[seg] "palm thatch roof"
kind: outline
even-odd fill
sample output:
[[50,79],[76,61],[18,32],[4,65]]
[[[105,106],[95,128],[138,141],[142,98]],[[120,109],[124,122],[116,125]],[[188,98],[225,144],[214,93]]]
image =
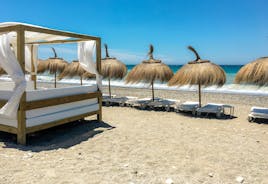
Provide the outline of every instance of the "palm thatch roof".
[[45,60],[43,60],[39,59],[37,63],[38,63],[37,66],[37,73],[43,73],[47,71],[48,69],[48,64],[50,63]]
[[127,68],[125,64],[115,58],[111,58],[109,55],[108,51],[108,47],[106,43],[104,46],[105,46],[106,54],[106,58],[103,58],[101,61],[101,73],[104,79],[105,78],[122,79],[127,73]]
[[139,64],[134,67],[129,73],[126,78],[126,82],[129,83],[136,83],[140,82],[151,83],[154,81],[166,82],[167,81],[173,76],[173,73],[171,69],[165,64],[160,60],[157,60],[153,58],[153,50],[154,50],[152,45],[150,45],[150,50],[148,54],[149,56],[149,60],[141,61],[143,62]]
[[185,65],[179,70],[178,70],[168,83],[169,86],[194,85],[199,85],[208,86],[213,85],[222,86],[226,81],[226,76],[224,70],[219,66],[213,63],[208,60],[201,60],[200,57],[193,47],[189,46],[188,48],[195,53],[196,57],[196,60],[192,61],[189,62]]
[[262,57],[252,62],[247,64],[240,69],[236,75],[234,83],[246,83],[260,85],[258,86],[268,85],[268,57]]
[[59,72],[61,73],[65,68],[66,67],[68,66],[68,62],[67,62],[61,58],[49,58],[48,60],[47,58],[48,66],[48,71],[50,74],[54,74]]
[[81,77],[86,73],[88,73],[88,76],[92,78],[94,78],[94,75],[89,73],[85,70],[84,69],[76,59],[75,61],[74,61],[67,66],[61,73],[58,77],[59,79],[60,80],[64,78],[74,78],[72,77],[77,76]]
[[89,79],[96,78],[96,75],[88,72],[85,72],[82,76],[83,79]]
[[57,54],[54,48],[52,48],[52,49],[54,53],[54,57],[51,57],[45,60],[38,60],[37,72],[40,73],[45,73],[43,72],[47,71],[51,74],[54,74],[60,72],[60,73],[68,66],[68,62],[66,61],[62,58],[58,58],[57,55]]

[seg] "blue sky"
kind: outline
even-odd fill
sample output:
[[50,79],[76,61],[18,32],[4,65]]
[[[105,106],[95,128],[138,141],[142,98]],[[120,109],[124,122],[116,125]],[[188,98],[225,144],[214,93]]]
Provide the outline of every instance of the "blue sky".
[[[155,58],[161,58],[165,63],[172,64],[183,64],[188,61],[194,59],[193,54],[185,48],[190,44],[197,49],[203,59],[208,59],[219,64],[244,64],[259,57],[268,55],[268,0],[176,0],[154,0],[100,0],[96,1],[77,0],[73,1],[49,0],[38,1],[28,0],[1,0],[0,22],[12,21],[29,23],[56,29],[64,30],[92,35],[101,37],[103,43],[108,43],[110,50],[110,55],[116,57],[127,64],[136,64],[146,58],[149,44],[155,45]],[[58,55],[63,57],[68,60],[72,60],[76,58],[76,52],[75,45],[57,47]],[[40,49],[40,57],[45,58],[53,54],[47,46]]]

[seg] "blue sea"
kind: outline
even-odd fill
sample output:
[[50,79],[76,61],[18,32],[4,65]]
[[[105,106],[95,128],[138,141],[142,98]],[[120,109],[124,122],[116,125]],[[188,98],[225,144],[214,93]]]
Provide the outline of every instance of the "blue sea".
[[[210,86],[202,89],[204,91],[202,92],[217,93],[223,93],[240,94],[244,94],[264,96],[268,96],[268,86],[258,87],[260,86],[250,85],[244,85],[234,84],[233,82],[236,74],[242,66],[243,65],[221,65],[221,67],[225,70],[227,79],[226,84],[221,87],[214,86]],[[197,90],[197,86],[188,86],[174,87],[170,87],[165,83],[160,83],[156,82],[154,86],[156,90],[157,89],[173,90],[186,91],[195,91]],[[112,80],[111,82],[111,86],[125,87],[132,88],[150,88],[150,85],[141,83],[137,84],[125,84],[124,78],[123,80]],[[44,74],[37,76],[37,81],[40,82],[53,82],[54,80],[54,75]],[[77,76],[77,78],[68,79],[64,79],[60,81],[57,82],[61,83],[65,83],[80,84],[80,80]],[[177,72],[176,71],[182,67],[182,65],[169,65],[169,66],[175,74]],[[85,84],[94,84],[97,82],[94,80],[83,80],[84,85]],[[136,65],[127,65],[128,71],[129,71]],[[107,86],[108,82],[105,78],[103,81],[103,86]],[[7,76],[1,76],[0,79],[7,79]]]

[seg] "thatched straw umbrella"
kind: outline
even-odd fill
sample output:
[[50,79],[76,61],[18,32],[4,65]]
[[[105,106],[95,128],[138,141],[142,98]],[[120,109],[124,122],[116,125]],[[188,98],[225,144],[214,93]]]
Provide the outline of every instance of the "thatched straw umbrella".
[[111,93],[110,80],[113,79],[121,79],[125,76],[127,72],[127,68],[125,64],[115,58],[109,57],[108,48],[107,44],[104,44],[106,52],[106,57],[101,60],[101,73],[103,77],[104,78],[108,78],[109,90],[109,95],[111,99]]
[[126,78],[126,82],[129,83],[136,83],[141,82],[150,83],[152,88],[152,98],[154,102],[154,82],[157,81],[164,82],[169,81],[173,74],[172,70],[165,64],[160,60],[157,60],[153,58],[153,51],[154,49],[152,45],[150,45],[150,49],[148,54],[149,56],[149,60],[141,61],[143,62],[139,64],[134,67],[129,73]]
[[46,60],[47,64],[46,64],[48,72],[51,74],[54,74],[54,87],[56,88],[57,73],[59,72],[60,73],[68,66],[68,62],[67,62],[61,58],[58,58],[56,52],[54,48],[52,48],[52,49],[54,53],[54,57],[49,58]]
[[37,73],[43,73],[47,71],[48,70],[48,66],[49,62],[48,61],[39,59],[37,62]]
[[260,85],[258,86],[268,85],[268,57],[262,57],[252,62],[247,64],[240,69],[236,75],[234,83],[246,83]]
[[187,48],[194,52],[196,56],[196,60],[188,62],[188,64],[184,65],[181,69],[177,71],[173,77],[168,83],[169,86],[173,86],[192,85],[198,85],[199,101],[199,107],[201,107],[201,86],[209,86],[213,85],[222,86],[226,81],[226,76],[224,70],[219,66],[213,63],[212,63],[208,60],[201,60],[200,57],[196,51],[193,47],[190,46]]
[[94,78],[95,76],[95,75],[90,73],[85,70],[84,69],[76,59],[75,61],[74,61],[68,65],[58,77],[59,80],[62,80],[64,78],[73,78],[75,76],[79,76],[80,78],[80,84],[83,85],[83,81],[82,81],[84,73],[85,74],[87,74],[87,78]]

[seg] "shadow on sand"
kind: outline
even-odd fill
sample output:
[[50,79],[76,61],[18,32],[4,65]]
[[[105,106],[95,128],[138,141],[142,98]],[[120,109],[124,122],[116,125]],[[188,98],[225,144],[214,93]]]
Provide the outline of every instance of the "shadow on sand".
[[182,115],[183,116],[195,118],[202,118],[211,119],[224,120],[228,120],[235,119],[238,117],[230,115],[225,115],[219,118],[216,117],[216,114],[211,114],[213,113],[208,114],[206,113],[202,113],[200,116],[194,115],[190,112],[179,112],[178,114]]
[[36,152],[52,150],[62,148],[64,149],[69,148],[84,141],[86,141],[90,138],[94,137],[96,135],[108,130],[115,128],[104,122],[99,122],[95,120],[80,120],[48,129],[27,135],[27,146],[20,145],[16,144],[16,135],[3,132],[0,132],[0,141],[5,143],[5,148],[13,148],[18,149],[24,151],[29,151]]

